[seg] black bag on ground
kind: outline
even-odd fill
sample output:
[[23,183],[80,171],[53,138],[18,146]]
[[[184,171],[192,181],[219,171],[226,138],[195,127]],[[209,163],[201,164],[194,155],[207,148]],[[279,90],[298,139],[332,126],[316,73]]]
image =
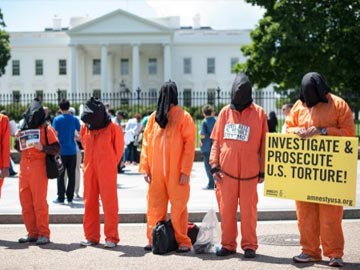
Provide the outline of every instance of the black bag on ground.
[[196,242],[197,236],[199,232],[200,227],[195,224],[196,223],[190,222],[188,222],[188,230],[187,234],[190,239],[191,239],[191,243],[194,244]]
[[174,230],[171,223],[171,219],[167,221],[159,221],[153,229],[152,234],[152,250],[153,254],[165,254],[172,251],[176,250],[178,247],[178,245],[175,239],[175,235]]

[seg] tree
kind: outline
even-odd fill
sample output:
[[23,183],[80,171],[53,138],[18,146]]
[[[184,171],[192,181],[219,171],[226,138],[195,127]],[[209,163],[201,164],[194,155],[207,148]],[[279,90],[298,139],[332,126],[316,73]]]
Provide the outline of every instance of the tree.
[[10,50],[9,35],[3,28],[7,27],[6,26],[5,23],[3,19],[3,15],[0,7],[0,78],[4,73],[5,75],[5,68],[10,58]]
[[238,64],[234,69],[238,71],[245,71],[253,82],[259,88],[263,88],[274,82],[277,93],[292,89],[299,89],[303,75],[311,71],[316,71],[324,75],[331,89],[345,97],[360,91],[360,1],[339,0],[245,0],[246,2],[264,7],[266,11],[263,18],[259,22],[258,26],[251,33],[252,44],[241,46],[241,50],[248,61]]

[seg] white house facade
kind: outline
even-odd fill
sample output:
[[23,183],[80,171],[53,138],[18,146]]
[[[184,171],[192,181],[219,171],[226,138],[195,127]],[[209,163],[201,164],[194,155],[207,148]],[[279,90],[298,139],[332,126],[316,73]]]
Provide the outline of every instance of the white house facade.
[[195,92],[214,93],[218,87],[223,90],[230,90],[235,75],[232,71],[232,66],[236,63],[245,61],[240,50],[241,45],[250,44],[250,30],[214,30],[209,27],[200,27],[198,23],[191,27],[180,27],[178,18],[174,17],[152,20],[142,18],[122,10],[117,10],[98,18],[91,20],[75,17],[70,28],[63,29],[55,20],[54,28],[39,32],[10,32],[11,58],[6,68],[6,72],[0,79],[0,92],[12,94],[39,93],[55,93],[60,90],[62,94],[75,93],[91,93],[95,94],[114,93],[124,91],[132,92],[138,90],[150,93],[158,91],[164,81],[171,80],[176,82],[180,91],[187,93]]

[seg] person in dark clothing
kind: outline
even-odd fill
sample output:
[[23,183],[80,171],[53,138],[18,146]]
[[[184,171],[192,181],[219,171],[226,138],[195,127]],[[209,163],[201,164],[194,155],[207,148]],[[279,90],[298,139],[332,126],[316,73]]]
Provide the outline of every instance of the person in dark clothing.
[[268,126],[268,128],[269,132],[273,133],[277,131],[276,130],[278,124],[278,120],[276,116],[276,113],[273,111],[271,111],[269,115],[269,119],[267,120]]

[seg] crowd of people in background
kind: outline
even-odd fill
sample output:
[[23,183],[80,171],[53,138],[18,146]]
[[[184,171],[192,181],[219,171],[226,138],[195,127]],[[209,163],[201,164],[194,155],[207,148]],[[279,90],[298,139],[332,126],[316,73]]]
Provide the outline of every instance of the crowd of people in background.
[[[18,239],[19,243],[33,242],[40,245],[50,243],[49,217],[47,199],[48,178],[46,172],[45,155],[60,154],[65,170],[57,179],[58,196],[53,203],[64,203],[66,199],[70,206],[74,198],[79,198],[81,157],[80,150],[84,149],[83,172],[83,197],[85,209],[83,224],[85,239],[79,243],[84,246],[97,245],[100,241],[100,228],[99,197],[104,211],[105,248],[113,248],[119,243],[118,220],[117,175],[128,165],[139,165],[139,171],[148,185],[147,204],[147,225],[146,234],[148,241],[143,249],[152,250],[152,231],[157,222],[166,219],[169,202],[171,206],[171,219],[179,252],[191,251],[191,239],[187,236],[188,216],[187,207],[190,191],[190,175],[194,159],[196,130],[192,116],[178,105],[178,92],[175,82],[168,81],[161,86],[156,111],[149,111],[143,117],[137,112],[125,123],[126,114],[121,111],[114,111],[110,106],[93,97],[85,103],[80,121],[67,99],[61,100],[55,117],[51,116],[47,107],[43,107],[40,100],[36,99],[31,103],[19,124],[17,131],[12,133],[9,120],[5,112],[0,112],[0,195],[4,178],[17,172],[11,171],[10,146],[10,135],[15,137],[16,149],[22,152],[19,175],[19,194],[23,220],[28,234]],[[253,101],[251,81],[243,72],[236,76],[232,86],[230,103],[222,108],[217,117],[213,107],[209,104],[202,107],[203,118],[199,132],[199,145],[204,158],[204,167],[208,178],[205,189],[215,190],[221,218],[221,246],[216,252],[216,256],[227,256],[237,252],[237,213],[240,208],[241,220],[241,245],[245,258],[255,258],[258,247],[256,228],[257,224],[257,185],[263,183],[265,176],[265,142],[266,132],[278,132],[278,120],[274,111],[270,111],[268,119],[263,108]],[[323,76],[314,71],[303,76],[299,98],[295,104],[283,104],[282,112],[285,119],[280,133],[292,133],[304,139],[317,135],[355,136],[354,123],[351,110],[345,101],[332,93]],[[296,208],[302,253],[292,258],[295,263],[315,262],[321,260],[321,244],[324,255],[330,258],[329,265],[335,267],[343,267],[344,240],[341,222],[344,207],[322,204],[296,201]],[[20,144],[19,138],[29,129],[38,134],[38,141],[30,146]],[[142,152],[137,151],[140,143]]]

